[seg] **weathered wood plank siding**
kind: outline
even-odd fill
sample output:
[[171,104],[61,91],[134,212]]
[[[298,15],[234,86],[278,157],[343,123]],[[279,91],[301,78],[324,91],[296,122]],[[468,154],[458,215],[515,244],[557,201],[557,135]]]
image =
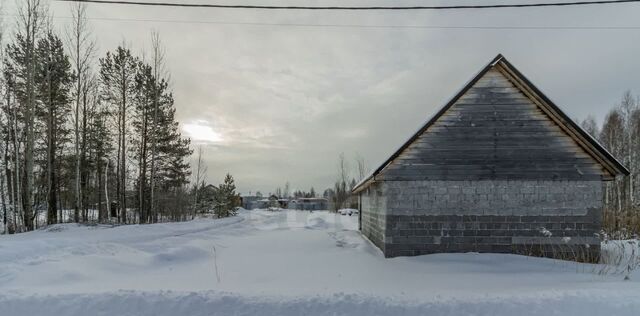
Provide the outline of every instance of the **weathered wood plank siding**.
[[512,179],[565,180],[601,180],[606,174],[601,165],[587,153],[534,103],[498,70],[495,68],[490,70],[479,80],[424,132],[381,172],[377,179],[382,180],[501,180]]

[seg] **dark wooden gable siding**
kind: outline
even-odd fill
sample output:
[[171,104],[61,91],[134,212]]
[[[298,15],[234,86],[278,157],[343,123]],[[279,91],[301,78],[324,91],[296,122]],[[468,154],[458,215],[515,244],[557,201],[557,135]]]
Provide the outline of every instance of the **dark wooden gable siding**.
[[465,180],[500,179],[599,180],[608,175],[607,171],[581,147],[505,76],[497,66],[490,69],[426,130],[419,136],[384,168],[377,178],[383,180]]

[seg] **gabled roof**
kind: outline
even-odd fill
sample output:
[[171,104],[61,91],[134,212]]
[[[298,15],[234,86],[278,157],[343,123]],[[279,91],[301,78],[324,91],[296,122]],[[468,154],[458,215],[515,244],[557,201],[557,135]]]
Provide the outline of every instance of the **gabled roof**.
[[587,153],[597,161],[612,178],[622,175],[629,175],[629,170],[616,159],[597,141],[572,120],[521,73],[500,53],[475,76],[452,98],[396,151],[376,169],[353,188],[352,192],[357,193],[376,181],[376,176],[382,171],[410,145],[431,126],[450,108],[479,80],[491,69],[499,68],[512,83],[518,88],[548,116]]

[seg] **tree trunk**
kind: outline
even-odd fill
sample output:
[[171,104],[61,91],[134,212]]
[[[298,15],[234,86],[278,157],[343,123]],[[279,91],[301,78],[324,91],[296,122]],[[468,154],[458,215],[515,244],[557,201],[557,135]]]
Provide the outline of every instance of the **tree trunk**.
[[[5,181],[6,169],[3,177],[0,177],[0,197],[2,205],[3,219],[3,234],[7,234],[8,232],[8,221],[7,216],[8,216],[5,198],[5,184],[4,186]],[[7,144],[5,141],[5,146],[4,148],[6,153],[7,149]],[[5,166],[6,164],[6,159],[5,160]],[[6,158],[6,154],[5,153],[5,158]]]
[[96,173],[97,191],[96,189],[97,197],[98,220],[98,222],[102,223],[104,222],[106,217],[105,214],[105,210],[102,205],[102,183],[101,158],[97,156],[96,163]]
[[34,218],[33,205],[33,187],[34,181],[33,177],[34,165],[34,151],[35,141],[34,132],[35,98],[35,59],[34,55],[36,26],[34,25],[34,21],[29,21],[27,27],[28,28],[27,35],[27,75],[26,90],[27,100],[25,108],[24,118],[26,134],[25,157],[23,200],[23,219],[26,230],[31,231],[34,227],[33,222]]
[[[8,115],[7,130],[8,135],[5,139],[4,146],[5,150],[3,156],[5,173],[4,171],[4,180],[7,186],[7,196],[9,200],[9,203],[13,205],[13,193],[12,178],[12,174],[10,166],[9,153],[9,140],[11,136],[11,131],[10,127],[12,124],[10,115]],[[7,200],[3,199],[4,225],[5,229],[5,233],[11,233],[9,229],[8,213],[6,205],[6,201]],[[6,106],[10,108],[10,91],[7,91],[7,102]],[[4,197],[4,187],[2,190]],[[15,212],[15,206],[12,210]]]
[[[120,157],[121,153],[121,135],[122,131],[121,127],[122,123],[120,114],[118,114],[118,139],[116,163],[116,172],[115,176],[116,184],[116,197],[115,199],[117,203],[119,203],[120,197],[120,181],[121,183],[120,175],[121,161]],[[121,220],[121,215],[120,209],[123,205],[117,205],[117,207],[112,211],[116,213],[114,214],[112,213],[111,217],[117,217],[119,223]]]
[[86,203],[86,197],[87,177],[86,162],[87,150],[86,146],[87,120],[87,98],[88,94],[87,83],[85,80],[84,84],[82,106],[82,117],[81,138],[80,163],[79,167],[80,175],[80,203],[81,209],[83,213],[83,221],[88,222],[88,209]]
[[149,215],[147,210],[146,201],[146,188],[147,156],[147,140],[148,134],[147,127],[148,123],[147,118],[146,108],[143,108],[142,113],[141,143],[140,145],[139,170],[140,168],[139,177],[139,201],[140,219],[140,223],[148,223]]
[[104,178],[105,199],[105,201],[107,213],[111,217],[116,217],[115,210],[112,210],[111,207],[109,197],[108,187],[109,187],[108,177],[108,173],[109,159],[107,159],[105,167]]
[[[78,74],[76,96],[75,116],[74,125],[75,142],[74,146],[75,152],[74,151],[75,157],[75,197],[74,220],[76,223],[80,221],[80,211],[82,207],[81,186],[80,170],[81,166],[80,151],[79,144],[80,146],[79,122],[80,108],[80,96],[81,90],[80,85],[81,81],[80,77],[82,76]],[[79,50],[79,46],[77,49]]]
[[20,180],[21,174],[20,167],[20,163],[18,162],[19,146],[17,136],[18,125],[17,120],[17,111],[14,106],[13,113],[13,147],[14,151],[13,162],[14,166],[13,177],[13,185],[14,189],[13,192],[14,196],[12,200],[13,200],[14,230],[20,233],[21,229],[18,221],[19,215],[22,211],[22,188]]
[[56,152],[55,127],[53,105],[49,103],[48,124],[47,123],[48,131],[47,130],[48,137],[47,164],[48,175],[47,176],[47,191],[48,197],[47,220],[47,224],[50,225],[57,223],[57,215],[56,184],[55,160]]
[[122,82],[121,93],[122,97],[121,114],[122,119],[121,120],[122,127],[121,134],[121,151],[122,151],[120,156],[121,162],[120,173],[121,171],[121,186],[122,186],[120,194],[121,194],[120,198],[122,217],[122,222],[125,223],[127,222],[126,195],[126,117],[127,87],[127,83],[125,69],[123,66],[122,73]]

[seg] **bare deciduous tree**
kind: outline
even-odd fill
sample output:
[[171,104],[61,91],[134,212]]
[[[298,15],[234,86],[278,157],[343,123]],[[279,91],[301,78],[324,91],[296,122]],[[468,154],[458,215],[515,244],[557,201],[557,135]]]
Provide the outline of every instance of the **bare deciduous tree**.
[[338,178],[334,185],[332,201],[334,210],[338,210],[344,207],[345,203],[348,199],[351,192],[348,187],[350,174],[350,167],[345,157],[344,153],[340,153],[338,160]]
[[196,212],[198,211],[199,199],[199,193],[200,189],[204,186],[203,182],[207,172],[208,168],[204,162],[202,157],[204,152],[201,144],[197,149],[196,168],[195,181],[193,184],[194,196],[194,200],[193,204]]
[[[640,148],[640,102],[628,91],[623,94],[619,104],[606,115],[599,138],[602,143],[614,156],[619,158],[631,170],[631,175],[622,179],[617,179],[606,184],[605,193],[604,226],[608,231],[616,231],[623,229],[636,232],[640,230],[640,219],[638,213],[640,207],[637,202],[639,182],[638,173],[640,173],[640,157],[637,153]],[[592,125],[592,123],[583,122],[583,125]],[[597,127],[592,130],[597,131]]]
[[[1,143],[2,147],[3,165],[0,178],[0,196],[2,207],[2,224],[3,228],[2,233],[5,234],[9,232],[9,224],[8,217],[9,217],[6,198],[8,194],[6,193],[5,183],[8,183],[8,174],[7,170],[8,164],[8,140],[6,139]],[[4,22],[3,17],[4,7],[3,3],[0,3],[0,74],[4,72],[4,65],[5,61],[4,50]],[[5,95],[8,95],[8,89],[5,83],[3,76],[0,76],[0,107],[4,108]],[[4,121],[0,121],[0,130],[5,131],[9,122],[6,120]]]
[[357,179],[356,179],[358,182],[363,180],[369,171],[368,170],[365,159],[360,154],[356,154],[355,160],[356,162],[358,175],[357,173]]
[[80,218],[80,212],[84,209],[83,202],[83,196],[82,173],[83,173],[82,158],[83,137],[81,135],[86,128],[86,116],[82,108],[86,108],[87,98],[87,94],[90,89],[89,85],[90,71],[90,66],[95,50],[95,43],[92,38],[87,19],[86,12],[86,4],[82,3],[71,3],[72,23],[68,33],[68,40],[71,54],[71,58],[75,73],[75,86],[74,90],[75,102],[73,121],[74,121],[74,146],[75,168],[75,179],[74,183],[75,195],[74,221],[79,222]]
[[[157,87],[154,85],[153,101],[153,124],[151,127],[152,131],[151,146],[151,160],[150,183],[150,201],[152,212],[155,212],[156,167],[157,147],[157,135],[156,131],[160,127],[158,123],[159,103],[159,95]],[[159,32],[153,31],[151,35],[152,39],[152,62],[153,74],[155,78],[168,77],[165,68],[165,51],[160,39]]]

